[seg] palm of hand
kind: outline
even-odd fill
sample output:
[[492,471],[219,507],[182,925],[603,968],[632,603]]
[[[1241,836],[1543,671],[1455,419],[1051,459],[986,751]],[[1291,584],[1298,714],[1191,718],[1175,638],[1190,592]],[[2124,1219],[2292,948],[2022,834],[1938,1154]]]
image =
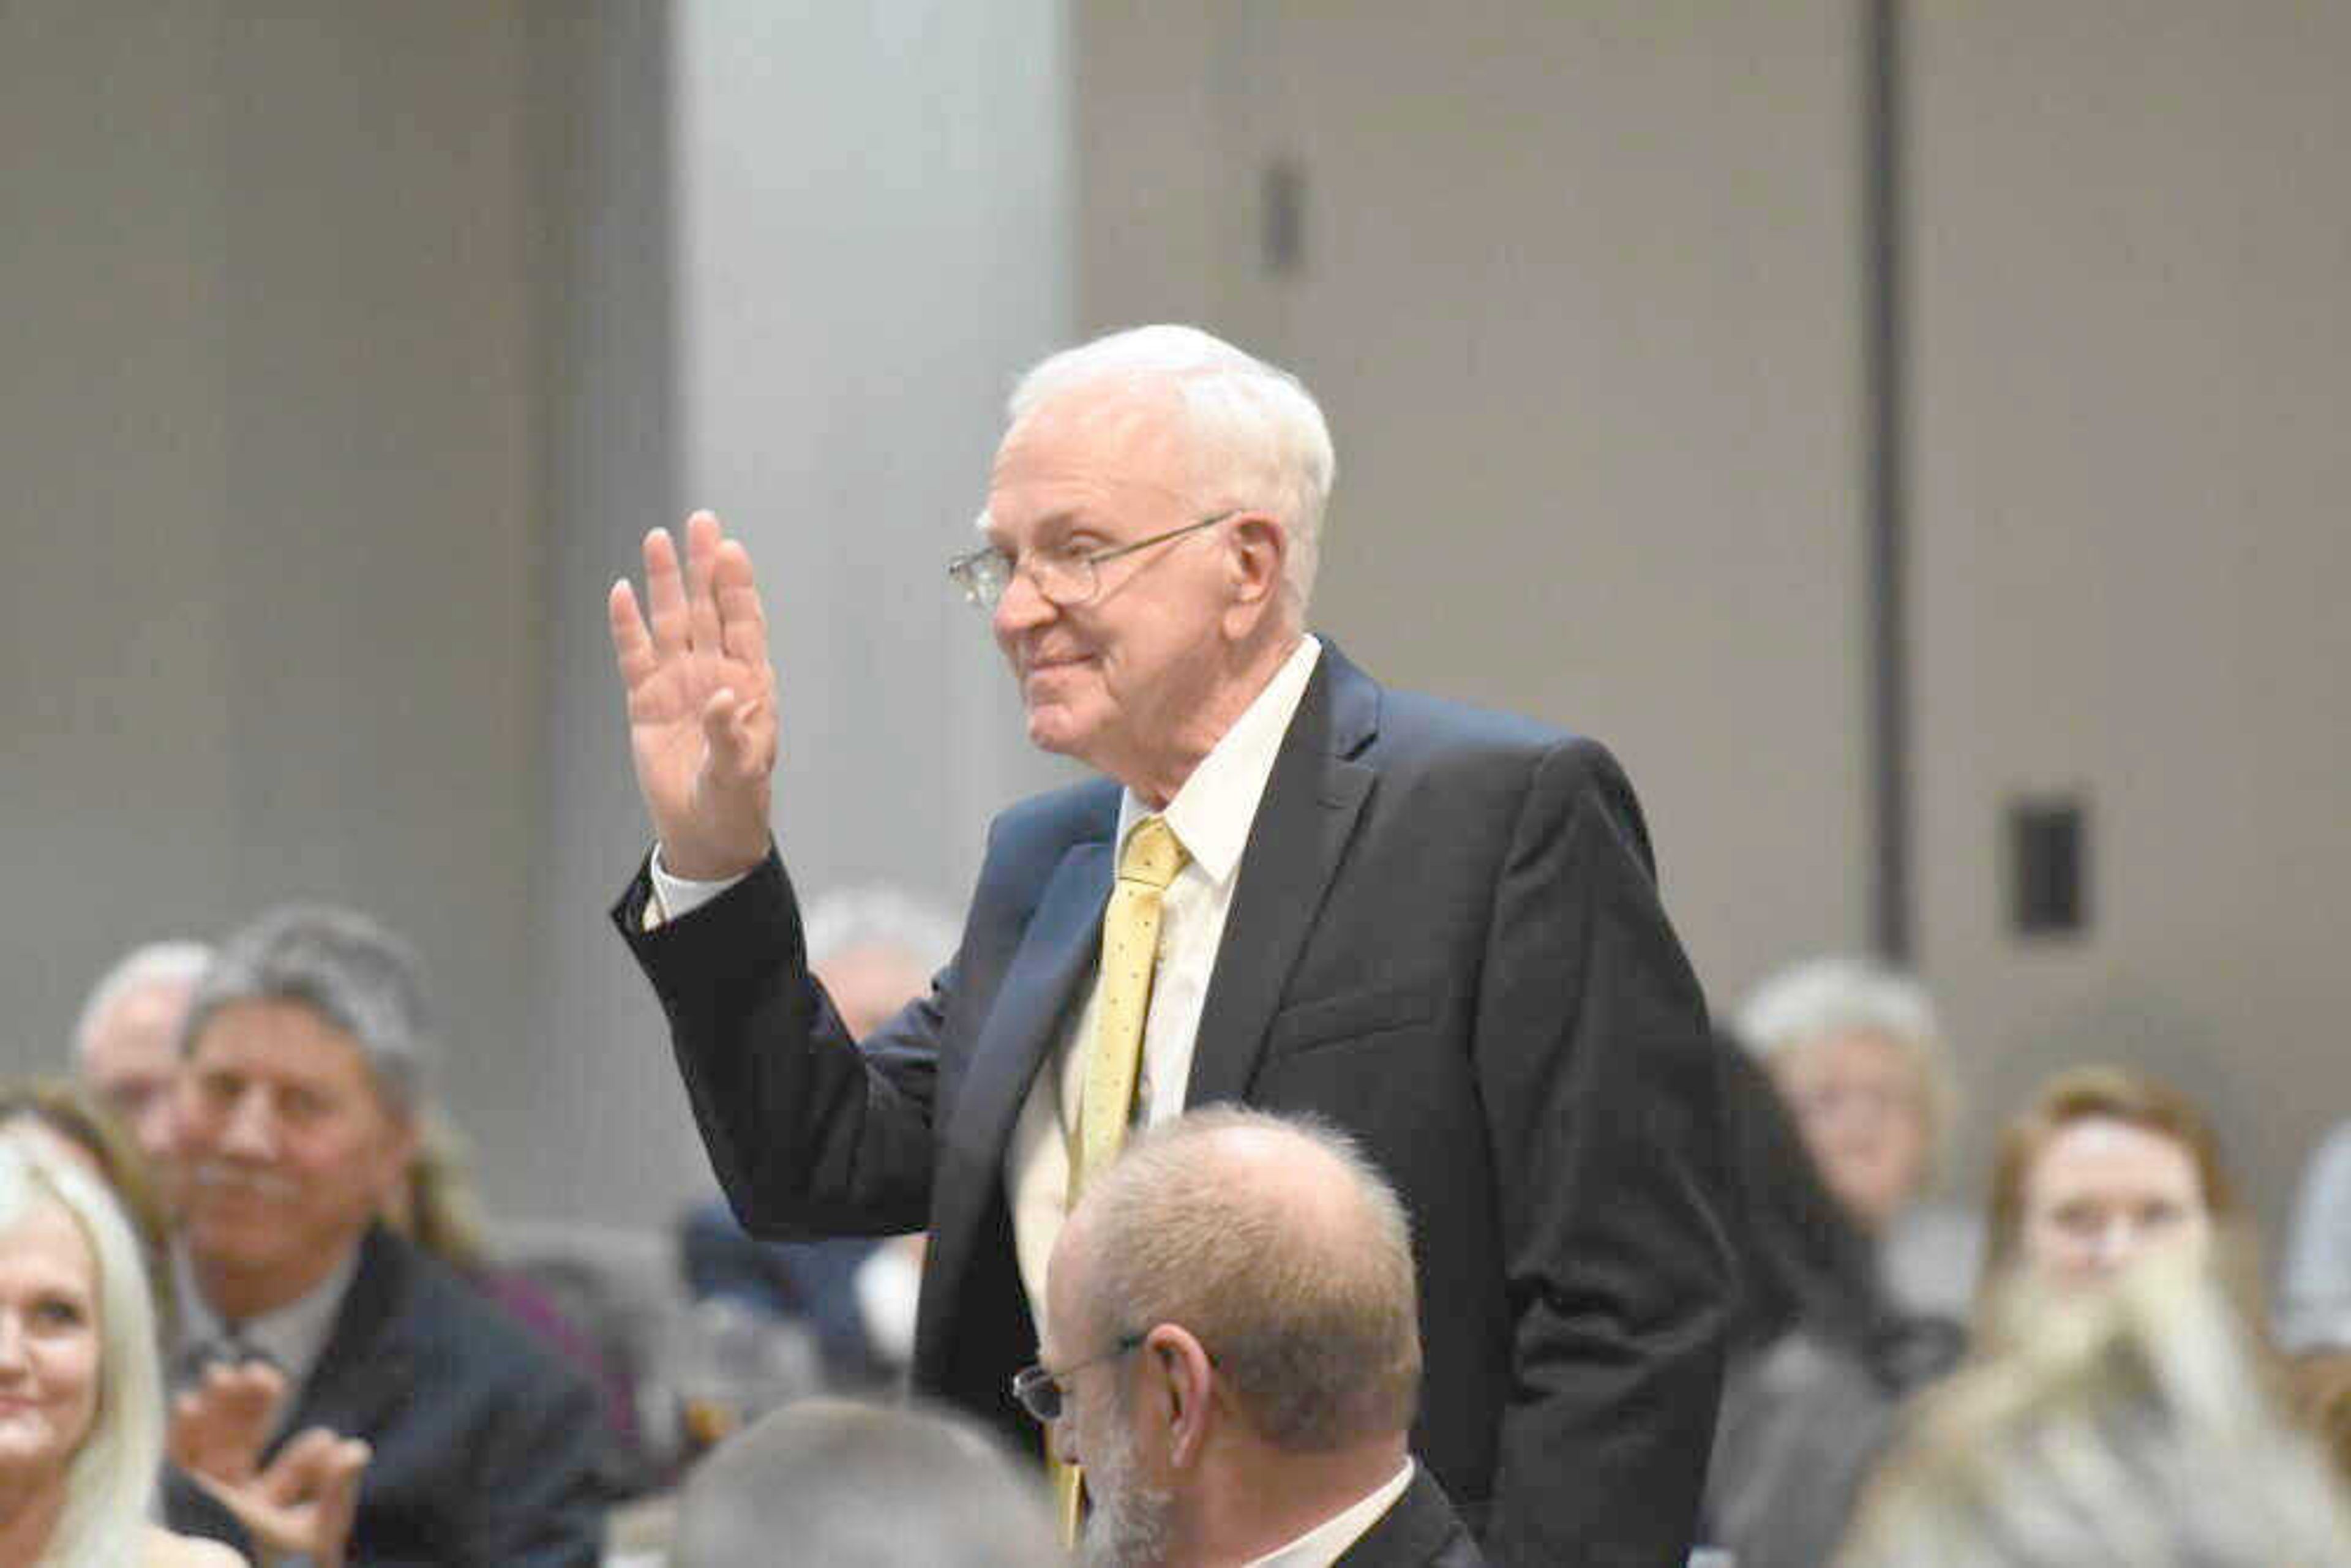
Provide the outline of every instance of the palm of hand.
[[614,585],[608,606],[614,650],[627,695],[632,753],[640,785],[669,870],[689,877],[721,877],[749,869],[768,850],[771,777],[777,756],[776,681],[767,656],[766,622],[748,556],[740,543],[725,538],[715,517],[697,512],[687,527],[687,570],[682,572],[675,548],[665,530],[650,532],[643,546],[648,616],[626,580]]

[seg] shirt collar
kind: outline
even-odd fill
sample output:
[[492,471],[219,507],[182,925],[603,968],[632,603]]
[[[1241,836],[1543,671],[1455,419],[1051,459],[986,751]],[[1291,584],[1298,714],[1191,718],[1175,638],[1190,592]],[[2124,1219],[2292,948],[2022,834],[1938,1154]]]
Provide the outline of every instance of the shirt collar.
[[[1269,682],[1194,769],[1162,813],[1191,860],[1219,887],[1228,883],[1237,871],[1257,810],[1282,741],[1301,703],[1322,647],[1318,639],[1307,633]],[[1123,792],[1115,843],[1123,847],[1130,830],[1152,810],[1130,789]]]
[[1283,1546],[1251,1562],[1245,1568],[1329,1568],[1383,1517],[1406,1490],[1415,1473],[1415,1463],[1408,1455],[1402,1468],[1389,1480],[1354,1504]]
[[[238,1323],[234,1338],[266,1354],[287,1375],[290,1396],[303,1388],[330,1336],[344,1296],[357,1271],[360,1244],[355,1240],[327,1275],[308,1291],[287,1304]],[[172,1267],[180,1310],[183,1348],[230,1339],[229,1327],[203,1295],[184,1241],[172,1249]]]

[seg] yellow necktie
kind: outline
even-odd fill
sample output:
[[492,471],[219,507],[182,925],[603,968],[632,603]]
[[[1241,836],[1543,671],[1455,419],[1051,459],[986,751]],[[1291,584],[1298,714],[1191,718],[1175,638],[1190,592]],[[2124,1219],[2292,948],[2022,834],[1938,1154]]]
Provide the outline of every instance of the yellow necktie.
[[1130,834],[1119,862],[1115,884],[1105,914],[1094,1032],[1086,1057],[1069,1200],[1073,1208],[1087,1181],[1107,1166],[1121,1149],[1131,1119],[1157,951],[1164,894],[1186,862],[1186,853],[1162,816],[1142,818]]
[[[1073,1208],[1087,1181],[1117,1156],[1132,1117],[1144,1032],[1156,959],[1164,894],[1188,857],[1162,816],[1143,818],[1131,831],[1118,863],[1116,879],[1104,918],[1094,1033],[1087,1046],[1078,1123],[1071,1142],[1068,1205]],[[1047,1441],[1064,1545],[1075,1547],[1083,1511],[1081,1469],[1062,1464],[1051,1454],[1050,1431]]]

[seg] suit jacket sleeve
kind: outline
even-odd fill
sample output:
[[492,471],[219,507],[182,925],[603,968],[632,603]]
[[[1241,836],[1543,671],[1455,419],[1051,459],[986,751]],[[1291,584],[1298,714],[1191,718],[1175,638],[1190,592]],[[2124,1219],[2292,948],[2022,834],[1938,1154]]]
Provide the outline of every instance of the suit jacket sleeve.
[[808,968],[797,902],[781,863],[772,852],[765,862],[712,903],[650,933],[641,919],[650,885],[643,869],[613,912],[615,923],[653,985],[670,1024],[677,1060],[712,1165],[737,1214],[754,1235],[777,1239],[913,1230],[925,1223],[932,1164],[932,1119],[941,1024],[955,967],[939,976],[933,991],[862,1043],[852,1039]]
[[1477,1070],[1494,1138],[1505,1270],[1513,1318],[1514,1396],[1504,1412],[1488,1547],[1498,1563],[1654,1566],[1682,1562],[1693,1535],[1719,1388],[1728,1291],[1727,1249],[1709,1199],[1720,1191],[1716,1070],[1700,994],[1657,899],[1639,809],[1616,762],[1595,742],[1570,739],[1552,749],[1536,767],[1498,882],[1478,1002]]

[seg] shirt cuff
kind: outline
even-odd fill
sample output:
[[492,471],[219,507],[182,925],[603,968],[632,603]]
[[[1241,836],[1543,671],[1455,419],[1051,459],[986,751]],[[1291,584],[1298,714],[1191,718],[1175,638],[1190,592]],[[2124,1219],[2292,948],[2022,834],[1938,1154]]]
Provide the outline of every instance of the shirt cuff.
[[651,930],[681,918],[709,903],[746,878],[749,873],[717,880],[702,880],[679,877],[668,872],[663,864],[659,843],[654,844],[649,865],[653,896],[648,901],[644,914],[644,929]]

